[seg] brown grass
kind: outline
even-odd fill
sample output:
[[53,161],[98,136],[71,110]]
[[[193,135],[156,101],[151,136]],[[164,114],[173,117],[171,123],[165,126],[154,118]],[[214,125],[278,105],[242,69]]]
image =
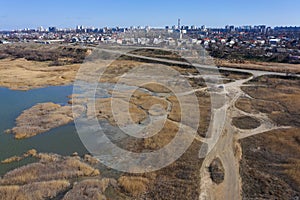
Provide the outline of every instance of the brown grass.
[[[115,124],[123,125],[127,124],[131,122],[130,116],[131,116],[134,123],[138,123],[146,118],[146,112],[141,109],[137,106],[135,104],[129,103],[129,109],[130,113],[127,113],[126,110],[128,106],[128,102],[124,101],[125,100],[115,98],[112,100],[112,98],[109,98],[105,99],[100,99],[96,100],[95,107],[96,105],[96,114],[99,119],[105,119],[109,121],[112,125],[117,125]],[[92,114],[90,105],[88,105],[88,116],[91,116]],[[114,105],[114,109],[112,109],[112,101],[114,102],[113,105]],[[129,116],[127,115],[130,114]]]
[[171,91],[166,87],[160,84],[156,83],[148,83],[148,84],[141,86],[144,88],[150,91],[157,93],[170,93]]
[[[55,128],[69,123],[73,121],[74,117],[78,117],[72,112],[72,106],[62,106],[57,104],[51,103],[44,103],[38,104],[24,111],[16,120],[16,127],[13,128],[12,131],[16,139],[20,139],[32,137],[38,134],[46,132],[53,128]],[[74,108],[77,109],[78,113],[83,111],[83,107],[77,106]]]
[[22,157],[18,156],[13,156],[11,157],[1,161],[2,164],[6,164],[18,161],[22,160]]
[[156,150],[161,148],[168,144],[174,138],[178,131],[179,130],[178,125],[173,122],[169,120],[167,120],[164,125],[164,126],[161,131],[152,137],[148,138],[145,138],[143,141],[143,145],[145,149],[147,149]]
[[90,164],[91,165],[95,165],[99,163],[99,160],[96,158],[90,155],[86,154],[85,156],[84,154],[84,161]]
[[9,158],[5,159],[0,162],[3,164],[8,164],[13,162],[17,162],[25,158],[30,157],[36,157],[37,155],[37,151],[34,149],[30,149],[32,150],[29,150],[21,156],[13,156]]
[[38,88],[50,85],[63,85],[70,84],[75,78],[77,71],[81,65],[75,64],[56,67],[49,67],[47,62],[28,61],[24,59],[19,59],[13,60],[9,59],[5,59],[0,61],[0,86],[20,90],[26,90],[34,88]]
[[74,184],[73,188],[69,191],[67,193],[64,197],[63,200],[76,200],[89,199],[106,200],[106,198],[103,194],[109,185],[110,181],[110,179],[100,179],[102,180],[94,179],[87,179],[75,184]]
[[0,199],[3,200],[10,200],[14,199],[19,200],[33,200],[54,198],[59,193],[66,190],[70,185],[69,181],[63,180],[56,180],[52,181],[42,182],[37,182],[28,184],[21,186],[14,185],[10,186],[0,186]]
[[240,129],[254,129],[260,126],[260,122],[256,119],[248,116],[243,116],[241,117],[234,117],[232,120],[232,124],[236,127]]
[[143,177],[127,176],[121,176],[118,180],[119,185],[127,192],[134,196],[139,196],[146,192],[148,187],[149,181],[148,179]]
[[278,63],[270,62],[260,62],[248,61],[244,61],[244,63],[237,63],[226,61],[228,60],[215,59],[217,66],[234,68],[243,69],[251,69],[268,71],[275,72],[280,72],[284,73],[287,71],[293,73],[300,73],[300,69],[299,64]]
[[[211,117],[211,102],[210,95],[204,92],[199,91],[194,94],[196,95],[198,100],[200,113],[199,120],[198,130],[197,131],[199,135],[204,137],[207,135],[205,135],[209,125]],[[173,121],[180,122],[181,120],[181,110],[180,106],[185,106],[184,104],[180,105],[178,100],[175,96],[171,96],[167,98],[172,104],[172,108],[170,113],[167,118]],[[189,105],[185,108],[191,109],[190,112],[193,112],[193,106]],[[189,121],[194,122],[194,118]]]
[[298,186],[300,185],[300,159],[290,159],[289,163],[291,164],[286,164],[286,170],[285,168],[284,172],[295,181]]
[[243,153],[240,167],[241,177],[242,177],[243,193],[244,198],[249,198],[256,199],[254,198],[273,199],[293,199],[297,193],[299,195],[299,180],[300,148],[298,139],[299,135],[299,128],[292,128],[290,129],[274,130],[247,138],[241,140],[242,149]]
[[244,110],[248,112],[253,112],[257,110],[261,112],[267,113],[272,120],[279,125],[292,126],[300,126],[300,109],[299,111],[300,103],[299,99],[300,95],[300,79],[295,78],[293,79],[285,77],[267,76],[263,76],[253,80],[248,83],[250,84],[254,84],[254,86],[248,86],[242,87],[242,90],[248,94],[256,100],[247,100],[243,99],[237,103],[237,106]]
[[81,63],[84,61],[85,57],[88,53],[88,50],[83,48],[78,47],[66,46],[61,46],[56,44],[46,45],[37,44],[33,43],[27,44],[23,44],[17,43],[19,44],[2,45],[0,49],[0,57],[5,58],[13,58],[11,59],[20,58],[24,58],[28,60],[37,61],[50,61],[49,66],[56,65],[62,65],[76,63]]
[[38,157],[40,157],[41,161],[37,163],[33,163],[13,170],[4,175],[2,179],[0,180],[0,184],[10,185],[14,185],[16,184],[20,185],[40,181],[45,181],[57,179],[65,179],[74,178],[82,176],[97,176],[101,173],[96,169],[86,164],[75,158],[69,157],[65,158],[57,155],[45,154],[39,154]]

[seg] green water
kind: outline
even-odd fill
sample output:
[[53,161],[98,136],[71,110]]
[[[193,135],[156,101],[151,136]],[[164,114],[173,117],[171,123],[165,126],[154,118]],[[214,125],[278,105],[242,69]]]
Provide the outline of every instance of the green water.
[[[7,129],[11,129],[15,124],[15,120],[22,112],[22,111],[27,109],[38,103],[51,102],[62,104],[66,104],[68,100],[68,95],[72,94],[72,86],[55,86],[53,87],[48,87],[39,89],[35,89],[27,91],[16,91],[5,88],[0,88],[0,160],[16,155],[21,155],[25,152],[31,149],[35,149],[39,152],[51,152],[63,155],[69,155],[76,151],[81,155],[87,153],[87,151],[81,142],[76,132],[74,124],[69,124],[52,130],[28,139],[18,140],[14,139],[13,135],[3,133]],[[33,159],[26,159],[22,161],[9,164],[0,164],[0,175],[3,175],[7,171],[33,161]]]

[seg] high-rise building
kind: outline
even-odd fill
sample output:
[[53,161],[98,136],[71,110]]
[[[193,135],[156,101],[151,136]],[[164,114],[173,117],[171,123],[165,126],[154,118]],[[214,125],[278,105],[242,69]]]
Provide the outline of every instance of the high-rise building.
[[57,30],[57,28],[55,27],[49,27],[49,32],[56,32]]
[[46,30],[41,26],[36,29],[40,32],[44,32]]

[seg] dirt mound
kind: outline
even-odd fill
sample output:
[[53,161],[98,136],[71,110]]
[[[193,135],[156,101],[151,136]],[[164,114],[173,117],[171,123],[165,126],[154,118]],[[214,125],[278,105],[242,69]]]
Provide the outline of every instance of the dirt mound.
[[215,158],[217,159],[214,159],[211,163],[209,167],[209,170],[211,178],[214,183],[219,184],[223,182],[224,181],[224,177],[225,175],[223,166],[221,160],[219,158]]

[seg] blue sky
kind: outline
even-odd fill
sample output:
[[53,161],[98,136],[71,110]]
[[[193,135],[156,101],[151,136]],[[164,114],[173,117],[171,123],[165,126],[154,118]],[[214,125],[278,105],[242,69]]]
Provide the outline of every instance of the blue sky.
[[282,25],[293,25],[300,26],[300,0],[204,0],[181,0],[101,0],[53,0],[49,1],[33,0],[1,0],[0,13],[0,30],[7,30],[23,28],[35,28],[39,26],[74,27],[78,25],[101,27],[108,26],[128,26],[149,25],[153,27],[162,27],[177,24],[177,19],[181,18],[182,24],[189,25],[205,25],[209,27],[222,27],[228,24],[238,25],[257,24],[266,24],[271,26]]

